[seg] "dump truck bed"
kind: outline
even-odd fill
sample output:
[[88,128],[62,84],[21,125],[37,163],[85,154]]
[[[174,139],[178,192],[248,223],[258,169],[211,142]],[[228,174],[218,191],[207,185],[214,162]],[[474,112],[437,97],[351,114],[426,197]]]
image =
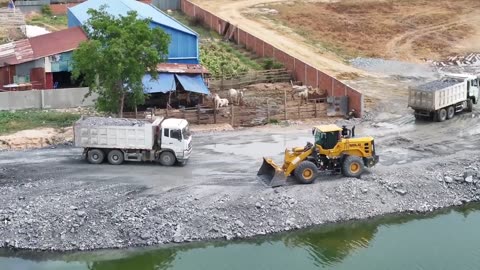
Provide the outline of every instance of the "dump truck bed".
[[467,98],[467,82],[451,79],[453,80],[437,80],[409,89],[409,97],[408,106],[414,109],[421,110],[435,111],[436,110],[465,101]]
[[74,124],[74,142],[76,147],[91,148],[104,148],[127,149],[145,149],[150,150],[153,148],[155,135],[155,129],[160,123],[159,119],[152,123],[147,120],[141,120],[121,118],[91,117],[87,118],[83,117]]

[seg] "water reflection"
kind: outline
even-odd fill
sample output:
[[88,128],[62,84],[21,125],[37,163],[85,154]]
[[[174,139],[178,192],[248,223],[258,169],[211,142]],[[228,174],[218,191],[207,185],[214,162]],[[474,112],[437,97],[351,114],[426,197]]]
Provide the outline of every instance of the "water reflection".
[[[384,248],[393,246],[395,239],[420,234],[422,229],[409,229],[402,234],[398,229],[401,224],[421,221],[427,219],[436,222],[435,224],[444,224],[443,220],[462,217],[466,220],[473,212],[478,216],[479,204],[455,210],[452,214],[444,215],[451,211],[447,210],[431,215],[412,215],[388,217],[366,221],[324,226],[320,228],[253,239],[245,241],[220,241],[203,244],[199,243],[166,247],[159,249],[154,249],[84,252],[80,253],[61,254],[0,251],[0,257],[8,257],[25,258],[24,262],[18,262],[18,269],[54,269],[47,266],[49,261],[65,261],[65,267],[56,269],[120,270],[132,270],[194,269],[248,269],[252,264],[255,268],[278,269],[289,269],[297,266],[301,269],[336,268],[341,265],[340,269],[355,269],[341,264],[365,250],[371,250],[375,253],[382,253]],[[372,247],[380,230],[383,232],[382,244]],[[8,269],[12,262],[4,262],[0,259],[0,269]],[[31,265],[34,260],[38,265],[45,264],[41,267],[28,268],[27,264]],[[74,267],[68,262],[83,263],[80,267]],[[417,241],[422,239],[410,239],[413,244]],[[399,259],[409,254],[405,254],[399,254]],[[389,231],[387,240],[385,231]]]

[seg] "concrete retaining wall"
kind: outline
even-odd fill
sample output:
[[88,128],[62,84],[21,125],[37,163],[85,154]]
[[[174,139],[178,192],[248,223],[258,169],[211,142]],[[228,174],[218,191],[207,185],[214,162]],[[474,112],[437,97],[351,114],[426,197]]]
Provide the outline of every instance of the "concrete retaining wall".
[[88,93],[88,88],[65,88],[67,89],[43,90],[17,91],[5,92],[0,92],[0,110],[10,110],[33,109],[55,109],[70,108],[82,106],[93,106],[96,96],[96,95],[86,98],[83,97]]
[[[270,57],[284,64],[285,67],[292,72],[296,80],[300,81],[307,85],[326,90],[329,96],[348,96],[349,109],[355,109],[358,113],[360,118],[363,114],[363,95],[358,91],[327,74],[317,69],[305,62],[299,59],[294,57],[259,38],[254,36],[244,29],[238,28],[233,33],[232,38],[236,43],[244,46],[249,50],[256,53],[259,57]],[[203,21],[204,24],[221,35],[227,21],[205,10],[193,3],[187,0],[181,0],[181,9],[188,17],[195,17]]]

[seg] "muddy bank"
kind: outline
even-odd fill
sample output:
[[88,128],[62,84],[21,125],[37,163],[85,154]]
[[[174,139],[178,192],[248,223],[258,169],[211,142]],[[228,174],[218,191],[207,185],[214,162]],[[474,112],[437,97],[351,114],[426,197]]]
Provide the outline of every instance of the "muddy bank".
[[[478,160],[480,153],[470,147],[451,146],[459,151],[439,154],[441,150],[424,151],[420,159],[409,159],[400,155],[394,158],[392,153],[407,147],[418,149],[412,143],[415,132],[396,139],[395,128],[369,123],[357,128],[360,135],[372,128],[377,130],[377,144],[382,162],[361,179],[351,179],[336,177],[323,178],[312,185],[294,185],[273,189],[266,187],[254,177],[264,155],[280,159],[285,146],[301,145],[310,139],[310,130],[306,128],[290,127],[270,129],[235,131],[220,133],[195,136],[195,151],[186,167],[166,168],[152,164],[127,164],[120,166],[103,165],[93,166],[80,160],[81,149],[63,148],[0,153],[0,244],[10,248],[53,250],[80,250],[162,244],[172,242],[196,241],[219,238],[228,239],[249,237],[345,220],[362,219],[390,213],[407,212],[429,212],[440,208],[480,200],[479,163],[470,160]],[[424,150],[430,147],[423,143]]]

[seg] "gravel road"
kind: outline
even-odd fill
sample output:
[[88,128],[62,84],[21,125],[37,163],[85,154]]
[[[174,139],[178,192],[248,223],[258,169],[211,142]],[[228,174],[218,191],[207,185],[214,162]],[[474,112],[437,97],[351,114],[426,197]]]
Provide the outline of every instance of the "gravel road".
[[264,155],[273,157],[277,162],[281,161],[284,148],[303,144],[311,140],[309,126],[269,127],[195,135],[193,156],[186,166],[166,168],[159,165],[132,163],[116,166],[106,164],[91,165],[80,159],[81,150],[70,147],[12,152],[0,152],[0,242],[4,247],[41,250],[81,250],[151,245],[175,242],[195,241],[218,238],[233,239],[296,229],[321,224],[401,212],[429,212],[439,208],[480,200],[479,151],[472,146],[480,142],[478,119],[470,114],[459,115],[454,119],[443,123],[415,122],[412,115],[407,113],[387,118],[384,113],[381,121],[370,120],[357,124],[356,135],[374,135],[381,162],[360,179],[333,177],[322,178],[312,185],[291,185],[274,189],[265,187],[255,176]]

